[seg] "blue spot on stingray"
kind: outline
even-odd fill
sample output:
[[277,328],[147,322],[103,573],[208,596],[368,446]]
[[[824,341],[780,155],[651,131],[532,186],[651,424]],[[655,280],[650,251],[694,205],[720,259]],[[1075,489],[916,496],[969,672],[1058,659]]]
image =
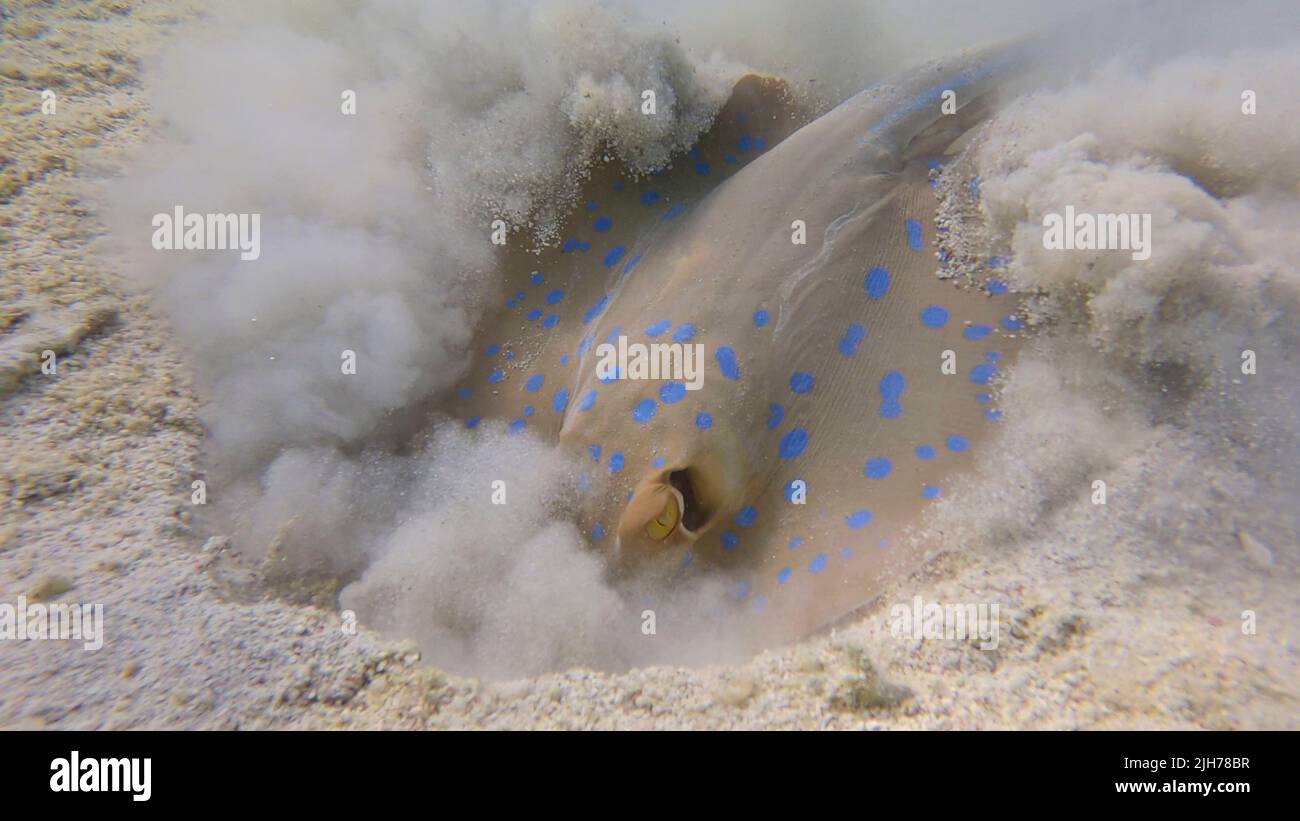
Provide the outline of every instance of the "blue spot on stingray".
[[578,409],[581,412],[589,411],[596,404],[597,394],[596,389],[589,389],[580,402]]
[[606,532],[604,526],[598,523],[593,526],[591,534],[593,540],[599,540],[603,538]]
[[695,173],[700,176],[705,176],[709,175],[711,168],[710,164],[706,162],[699,162],[695,164]]
[[722,375],[729,380],[736,380],[740,379],[740,370],[736,355],[732,348],[727,346],[723,346],[716,349],[715,354],[715,358],[720,368]]
[[673,341],[681,343],[690,341],[695,336],[695,326],[690,323],[684,323],[674,332],[672,337]]
[[812,374],[805,372],[797,372],[792,375],[789,385],[792,391],[797,394],[805,394],[810,392],[814,388],[815,379]]
[[845,334],[838,343],[838,349],[842,356],[847,357],[851,357],[855,355],[860,344],[866,337],[866,329],[859,323],[853,322],[848,328]]
[[609,268],[613,267],[625,254],[625,248],[622,246],[616,246],[608,252],[603,261],[604,267]]
[[533,308],[526,316],[527,321],[535,321],[541,317],[543,312],[537,308]]
[[999,352],[993,351],[988,351],[985,355],[985,359],[991,363],[995,363],[1000,360],[1001,356]]
[[955,453],[960,453],[965,452],[968,448],[968,442],[963,436],[953,434],[947,437],[946,444],[949,450]]
[[623,191],[625,188],[625,183],[622,181],[616,181],[612,187],[614,191],[619,192]]
[[662,218],[663,221],[667,221],[672,220],[684,212],[686,206],[678,204],[672,206],[665,211]]
[[565,388],[561,388],[554,395],[552,404],[553,410],[557,413],[564,413],[567,408],[570,395],[569,390]]
[[943,328],[947,323],[949,318],[949,314],[947,310],[940,306],[931,305],[925,308],[921,313],[921,321],[926,327],[933,328]]
[[937,499],[940,495],[940,488],[935,486],[925,485],[922,491],[922,496],[926,499],[930,500]]
[[769,430],[777,428],[783,420],[786,411],[782,405],[773,403],[769,407],[769,414],[766,425]]
[[598,381],[602,384],[610,384],[619,380],[623,377],[621,371],[616,365],[613,374],[599,378]]
[[669,382],[660,388],[659,395],[662,402],[667,405],[675,404],[686,396],[686,389],[683,384],[676,382]]
[[980,194],[980,189],[981,181],[979,177],[973,177],[969,184],[969,189],[972,194],[978,197]]
[[630,274],[637,266],[642,259],[642,255],[638,254],[629,259],[622,269],[622,274]]
[[547,305],[554,305],[563,300],[565,293],[564,288],[557,288],[547,294],[545,301]]
[[872,519],[872,515],[870,511],[864,510],[860,510],[846,517],[846,524],[852,529],[861,529],[869,525]]
[[640,198],[641,203],[647,206],[655,204],[659,200],[661,195],[657,192],[653,191],[647,191],[642,194]]
[[742,153],[750,151],[753,147],[753,137],[747,134],[742,136],[738,142],[738,150]]
[[544,382],[544,376],[541,374],[535,374],[529,378],[525,385],[525,390],[531,393],[535,392],[541,388]]
[[880,381],[879,390],[882,398],[879,413],[882,418],[890,419],[896,418],[902,414],[903,410],[900,400],[906,388],[906,380],[901,373],[894,371],[886,374]]
[[702,152],[697,143],[689,149],[687,153],[690,158],[698,160],[702,157]]
[[602,451],[600,444],[593,444],[588,447],[589,454],[595,462],[599,463]]
[[827,566],[828,560],[825,554],[818,554],[811,562],[808,569],[812,573],[816,574],[822,572]]
[[876,479],[882,479],[888,476],[892,470],[892,464],[890,460],[886,458],[875,458],[868,461],[864,468],[864,475],[869,478]]
[[527,423],[522,419],[516,419],[509,424],[509,429],[512,434],[517,434],[523,431]]
[[569,356],[566,354],[560,357],[559,361],[561,365],[567,365],[569,361]]
[[514,353],[511,351],[507,351],[504,355],[504,360],[510,361],[514,359]]
[[645,334],[651,337],[655,337],[667,331],[671,326],[671,322],[668,320],[660,320],[645,329]]
[[867,273],[864,283],[864,287],[870,299],[879,300],[887,294],[890,286],[890,274],[884,267],[875,267]]
[[759,151],[763,151],[767,146],[765,139],[761,137],[756,137],[754,140],[754,148]]
[[797,549],[803,545],[804,539],[801,537],[795,536],[797,537],[793,537],[789,540],[788,547],[791,551]]
[[542,324],[544,329],[552,329],[558,324],[560,317],[556,314],[549,314]]
[[918,459],[925,460],[925,461],[932,460],[936,457],[936,451],[934,447],[927,444],[925,444],[917,447],[915,452]]
[[532,417],[535,413],[535,408],[531,405],[526,405],[523,410],[522,415],[523,417],[528,418]]
[[992,396],[987,393],[980,393],[976,395],[976,400],[981,404],[987,404],[992,401]]
[[970,381],[975,384],[984,385],[988,384],[992,378],[996,375],[997,369],[995,365],[987,363],[982,363],[973,367],[970,372],[969,377]]
[[500,370],[495,370],[488,376],[488,384],[496,384],[502,382],[505,378],[505,373]]
[[612,229],[614,224],[611,218],[602,216],[595,221],[592,226],[593,230],[599,233],[607,232]]
[[605,342],[612,345],[616,343],[617,338],[621,333],[622,329],[621,326],[615,326],[606,337]]
[[713,423],[712,416],[706,412],[699,412],[696,417],[695,423],[697,427],[702,430],[707,430],[711,428]]
[[755,507],[751,506],[746,506],[741,509],[734,520],[736,525],[742,528],[747,528],[753,525],[757,517],[757,511]]
[[1000,422],[1003,416],[1002,411],[994,409],[987,409],[984,414],[986,419],[991,422]]
[[1003,318],[1000,323],[1003,328],[1009,331],[1017,331],[1023,329],[1024,323],[1013,315],[1008,316]]
[[923,239],[922,226],[919,221],[913,219],[909,219],[905,221],[909,247],[914,251],[923,251]]
[[987,284],[987,289],[990,294],[997,295],[1008,293],[1009,287],[1006,283],[996,280],[990,280]]
[[792,576],[792,569],[787,567],[778,572],[777,579],[778,585],[783,585],[789,582]]
[[728,530],[723,533],[721,537],[721,541],[724,549],[728,551],[733,550],[739,545],[739,536],[732,531]]
[[656,457],[651,465],[656,469],[663,468],[666,463],[665,457]]
[[588,201],[586,205],[587,210],[594,211],[598,209],[598,203],[595,201]]
[[472,393],[471,389],[467,387],[462,387],[457,393],[457,398],[463,400],[469,398]]
[[732,165],[737,162],[737,158],[732,154],[726,154],[724,157],[724,163],[728,165]]
[[587,352],[594,343],[594,336],[588,333],[580,342],[575,354],[580,358]]
[[638,403],[633,410],[632,415],[633,419],[638,423],[643,424],[653,419],[657,412],[657,403],[652,399],[647,398]]
[[502,347],[498,344],[492,344],[486,349],[485,353],[488,358],[496,356],[499,352]]
[[781,459],[788,460],[796,458],[803,453],[807,446],[809,438],[808,432],[802,428],[793,428],[785,434],[780,443],[778,452]]
[[576,239],[570,239],[565,241],[562,247],[562,253],[571,253],[575,251],[584,252],[589,251],[591,247],[590,243]]
[[769,322],[769,315],[767,311],[761,308],[756,310],[753,316],[753,322],[756,327],[764,327]]
[[522,290],[515,295],[515,301],[520,301],[524,300],[526,295]]
[[465,421],[465,427],[468,429],[472,429],[476,428],[479,424],[482,418],[481,416],[475,416],[470,418]]
[[612,473],[617,473],[623,470],[625,462],[625,458],[623,453],[619,452],[610,456],[609,463],[609,471]]
[[989,268],[1006,268],[1008,264],[1008,260],[1006,257],[998,256],[989,257],[988,264]]
[[544,276],[539,272],[533,272],[530,277],[530,280],[533,285],[538,285],[544,283]]
[[596,303],[585,312],[583,320],[583,325],[588,324],[605,310],[608,304],[609,296],[605,295]]
[[992,332],[992,328],[987,325],[976,324],[978,325],[972,325],[966,328],[963,333],[964,338],[970,341],[979,341],[985,338]]

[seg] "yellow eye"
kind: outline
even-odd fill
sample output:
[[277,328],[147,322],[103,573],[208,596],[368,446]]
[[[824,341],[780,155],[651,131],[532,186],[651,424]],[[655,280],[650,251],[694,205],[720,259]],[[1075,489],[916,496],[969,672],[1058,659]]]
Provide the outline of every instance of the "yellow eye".
[[665,507],[657,517],[649,521],[646,526],[646,534],[655,541],[662,541],[670,535],[678,524],[680,517],[680,511],[675,497],[669,495]]

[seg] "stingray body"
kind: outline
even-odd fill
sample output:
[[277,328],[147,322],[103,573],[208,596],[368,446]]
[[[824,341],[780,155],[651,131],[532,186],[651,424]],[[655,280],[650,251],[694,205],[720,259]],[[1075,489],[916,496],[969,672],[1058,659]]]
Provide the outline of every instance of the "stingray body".
[[[517,250],[507,257],[504,302],[479,325],[481,348],[454,406],[470,428],[497,417],[516,432],[532,431],[582,455],[590,471],[577,480],[583,495],[576,515],[596,548],[608,550],[616,566],[671,577],[713,571],[732,578],[730,600],[720,612],[753,620],[768,638],[793,638],[866,603],[878,592],[883,575],[915,554],[906,533],[985,444],[998,418],[992,384],[1021,344],[1014,297],[995,281],[963,287],[936,277],[935,197],[930,174],[942,151],[981,117],[987,93],[1016,66],[1017,55],[1004,49],[919,69],[895,82],[868,90],[807,125],[778,81],[751,76],[741,81],[711,130],[674,169],[637,181],[615,166],[596,172],[559,248],[536,255]],[[601,375],[596,362],[621,342],[699,347],[703,370],[697,391],[683,378],[642,379]],[[955,92],[958,112],[946,115],[940,106],[947,90]]]

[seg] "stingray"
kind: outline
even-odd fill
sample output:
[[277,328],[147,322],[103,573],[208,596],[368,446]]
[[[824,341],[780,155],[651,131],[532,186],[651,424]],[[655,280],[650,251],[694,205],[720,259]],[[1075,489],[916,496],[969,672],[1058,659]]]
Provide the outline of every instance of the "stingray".
[[[729,579],[725,615],[755,621],[769,639],[797,637],[872,601],[887,576],[920,554],[908,534],[989,442],[999,419],[995,383],[1023,343],[1016,299],[989,268],[982,280],[952,281],[936,276],[941,243],[932,170],[945,161],[943,152],[988,114],[990,95],[1022,59],[1013,48],[1004,47],[927,65],[860,93],[814,121],[802,114],[782,81],[753,74],[741,80],[707,133],[669,168],[639,178],[617,163],[595,170],[554,249],[503,253],[503,290],[475,329],[479,348],[450,408],[470,429],[497,418],[514,434],[541,436],[580,456],[588,470],[576,479],[580,498],[573,514],[592,544],[621,573],[653,573],[672,580],[712,572]],[[652,380],[596,367],[610,349],[635,344],[697,347],[704,365],[698,388],[671,371]]]

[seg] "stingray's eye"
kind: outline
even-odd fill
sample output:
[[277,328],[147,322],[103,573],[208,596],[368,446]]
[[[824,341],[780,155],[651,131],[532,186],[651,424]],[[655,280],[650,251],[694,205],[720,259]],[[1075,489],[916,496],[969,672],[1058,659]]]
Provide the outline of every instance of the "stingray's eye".
[[676,496],[668,495],[664,508],[657,516],[649,521],[646,526],[646,534],[655,541],[662,541],[668,537],[676,527],[680,519],[680,512]]

